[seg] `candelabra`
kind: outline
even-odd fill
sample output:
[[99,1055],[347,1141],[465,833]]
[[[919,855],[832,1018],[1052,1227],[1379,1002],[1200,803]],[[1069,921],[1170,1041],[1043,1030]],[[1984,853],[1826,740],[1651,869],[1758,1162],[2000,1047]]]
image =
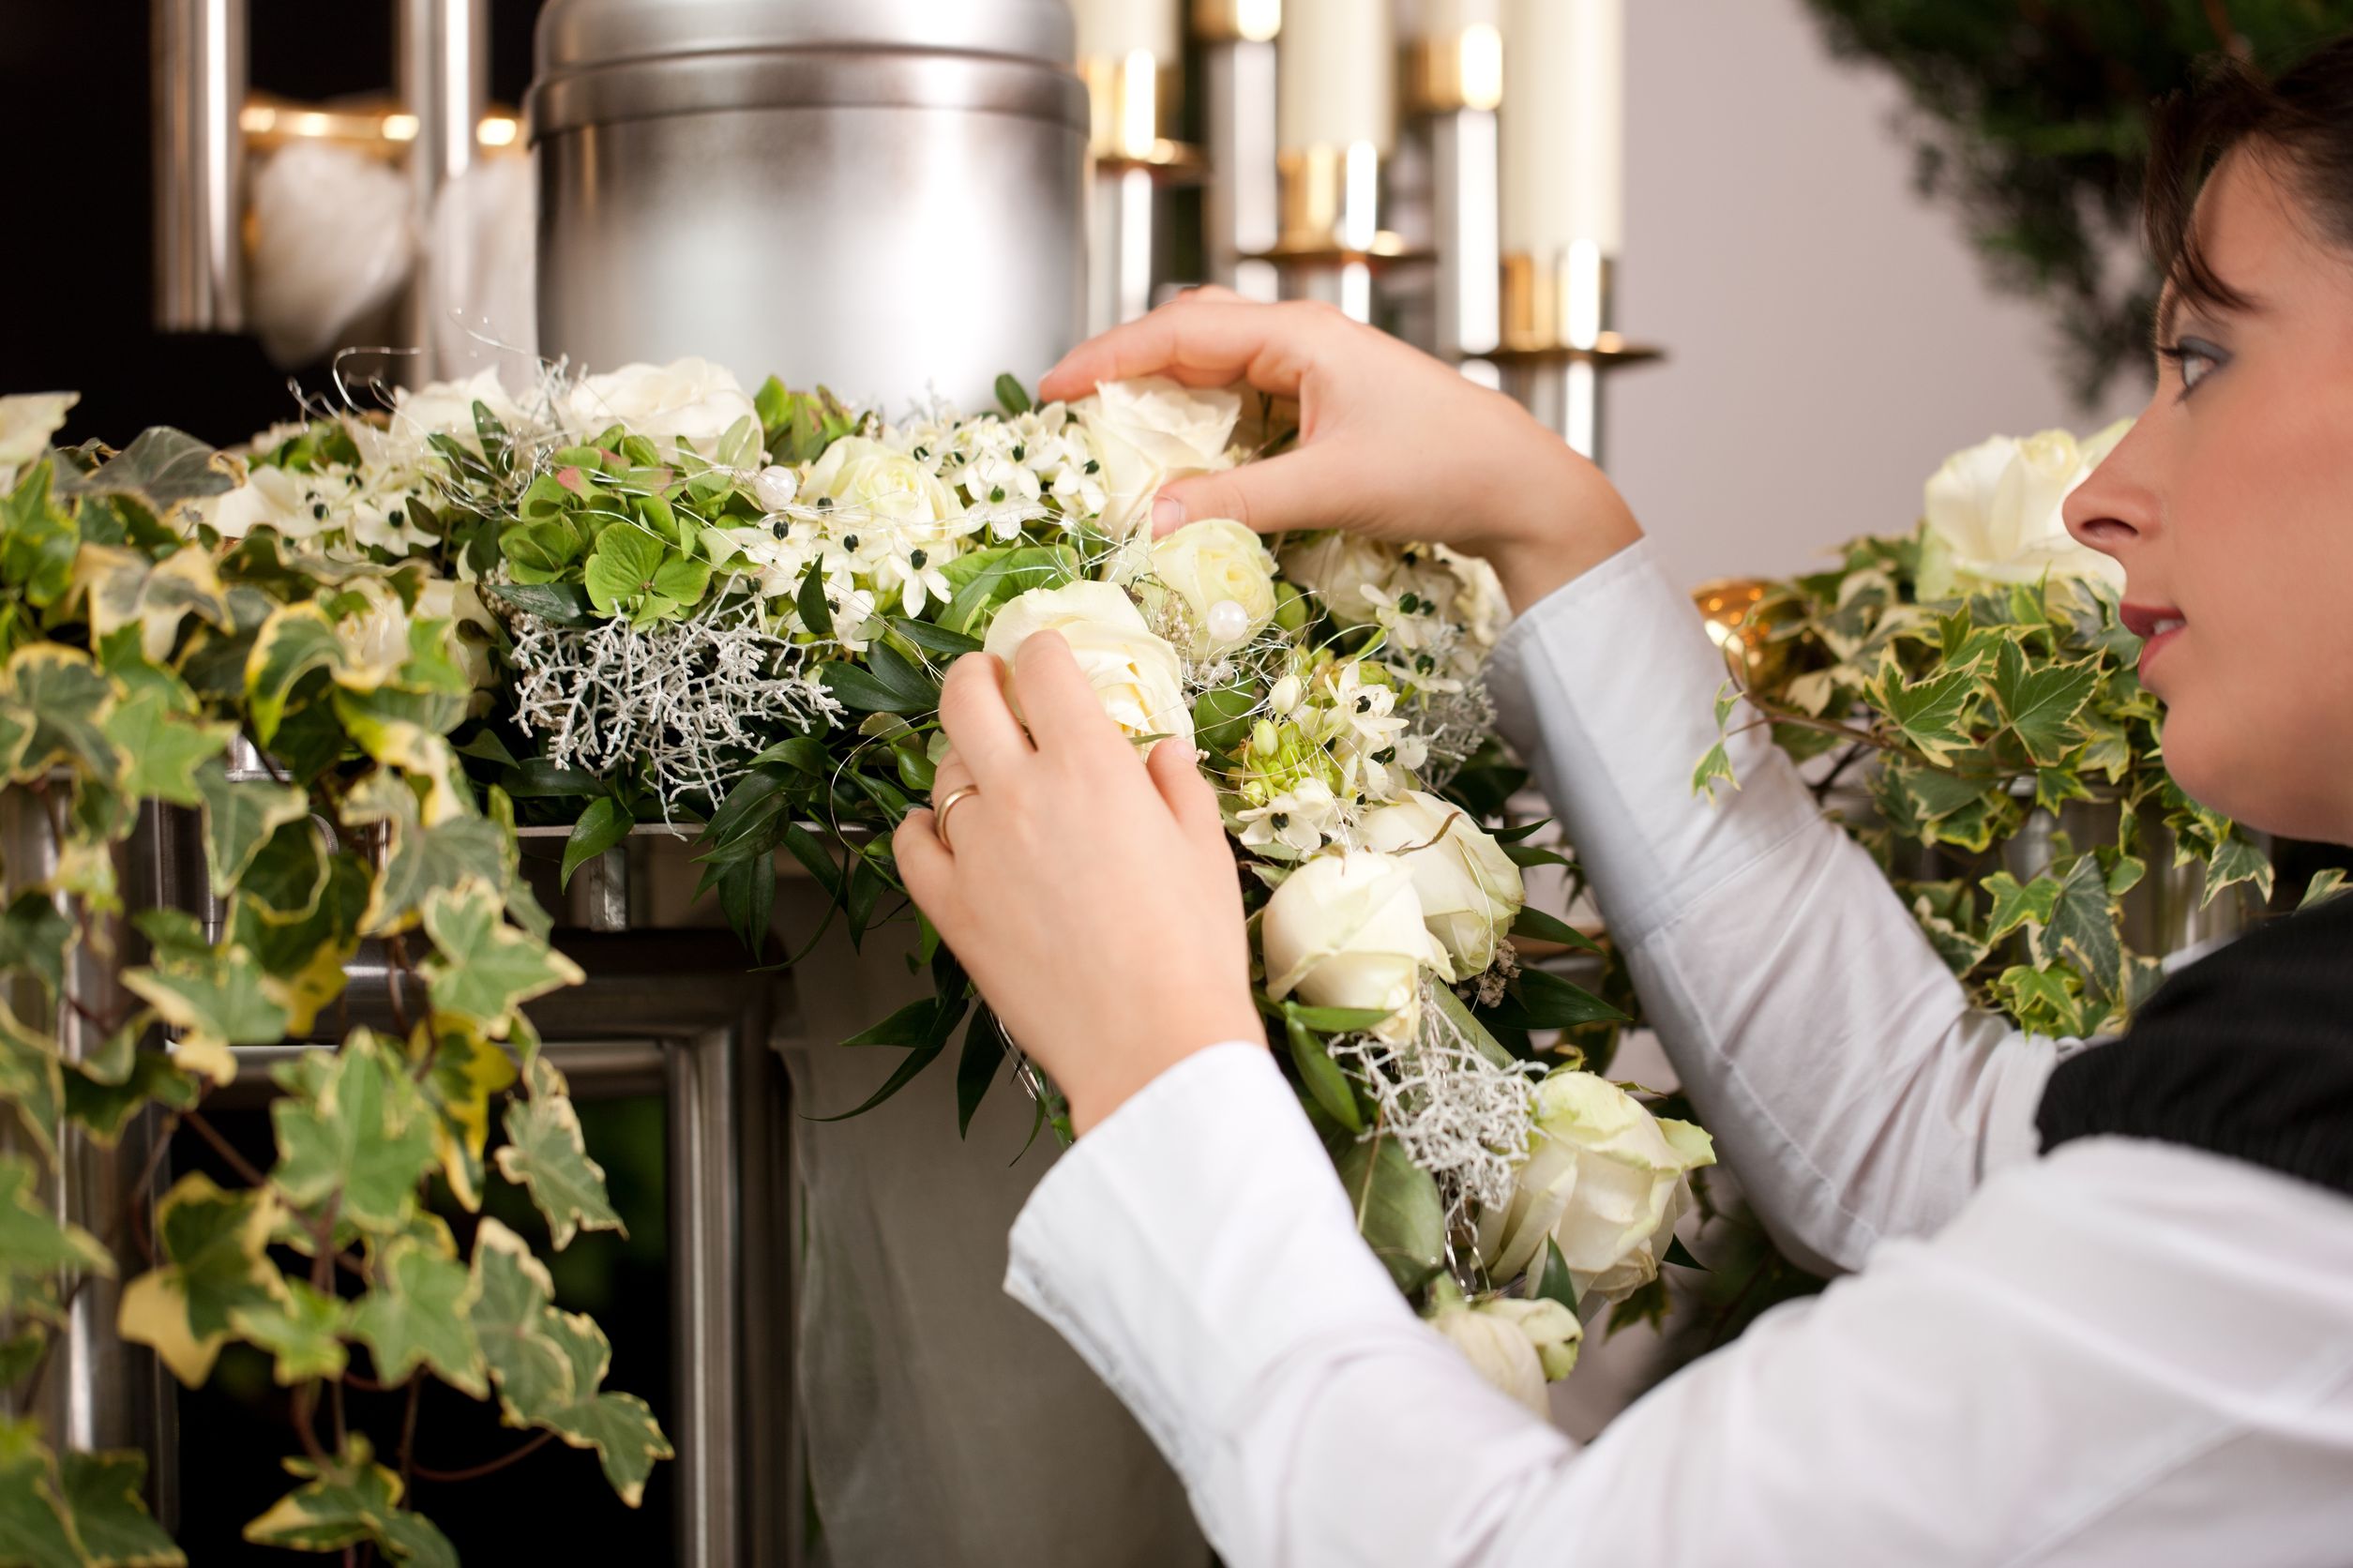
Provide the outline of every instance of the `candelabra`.
[[1583,456],[1600,462],[1603,451],[1605,383],[1609,372],[1663,357],[1660,348],[1628,341],[1611,327],[1613,264],[1592,241],[1576,241],[1548,259],[1522,251],[1504,256],[1502,264],[1501,345],[1490,356],[1501,369],[1502,388]]
[[1251,298],[1272,300],[1279,296],[1279,279],[1274,264],[1262,258],[1275,249],[1281,236],[1276,115],[1276,36],[1281,24],[1281,0],[1196,0],[1192,21],[1199,42],[1207,164],[1212,175],[1203,188],[1203,232],[1210,279]]

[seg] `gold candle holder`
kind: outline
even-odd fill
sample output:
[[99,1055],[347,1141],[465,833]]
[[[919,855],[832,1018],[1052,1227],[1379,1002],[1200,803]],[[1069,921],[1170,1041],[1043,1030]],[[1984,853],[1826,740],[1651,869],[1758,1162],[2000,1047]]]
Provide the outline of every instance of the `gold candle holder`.
[[1199,152],[1168,134],[1176,128],[1183,99],[1182,65],[1139,51],[1121,58],[1089,58],[1078,63],[1078,72],[1088,88],[1091,116],[1090,153],[1098,169],[1148,169],[1172,175],[1199,175],[1204,164]]
[[1663,358],[1663,349],[1628,341],[1609,326],[1614,264],[1591,241],[1580,241],[1546,259],[1523,251],[1505,255],[1501,268],[1501,348],[1487,357],[1499,367],[1505,389],[1540,420],[1559,431],[1574,449],[1597,462],[1601,460],[1603,379],[1608,371]]
[[1400,260],[1409,254],[1399,236],[1380,228],[1379,204],[1380,158],[1371,143],[1359,143],[1347,147],[1321,145],[1278,153],[1280,208],[1279,240],[1264,258],[1284,264],[1334,265]]
[[1278,35],[1282,22],[1282,0],[1193,0],[1192,16],[1194,32],[1206,42],[1269,42]]
[[1409,113],[1429,114],[1449,113],[1465,110],[1494,111],[1502,99],[1503,43],[1499,30],[1482,23],[1451,37],[1416,38],[1406,46],[1400,82],[1404,104]]

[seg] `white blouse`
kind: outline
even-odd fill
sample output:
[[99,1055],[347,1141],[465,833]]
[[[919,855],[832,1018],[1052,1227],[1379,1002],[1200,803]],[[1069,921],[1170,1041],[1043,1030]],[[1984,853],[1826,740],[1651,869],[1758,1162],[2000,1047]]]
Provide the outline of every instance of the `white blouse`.
[[1326,1154],[1264,1049],[1221,1043],[1167,1071],[1089,1134],[1047,1174],[1013,1229],[1006,1290],[1051,1322],[1129,1406],[1183,1478],[1208,1535],[1230,1568],[1613,1564],[2343,1564],[2353,1560],[2353,1202],[2320,1187],[2184,1147],[2104,1137],[2038,1156],[2033,1113],[2065,1043],[2018,1034],[1969,1003],[1865,854],[1831,822],[1760,729],[1732,743],[1742,789],[1712,807],[1689,790],[1692,766],[1716,737],[1712,704],[1723,669],[1690,604],[1639,543],[1536,605],[1508,630],[1488,672],[1506,732],[1535,763],[1683,1083],[1762,1218],[1795,1259],[1856,1274],[1768,1314],[1739,1341],[1672,1377],[1582,1448],[1485,1384],[1457,1351],[1415,1318],[1361,1241]]

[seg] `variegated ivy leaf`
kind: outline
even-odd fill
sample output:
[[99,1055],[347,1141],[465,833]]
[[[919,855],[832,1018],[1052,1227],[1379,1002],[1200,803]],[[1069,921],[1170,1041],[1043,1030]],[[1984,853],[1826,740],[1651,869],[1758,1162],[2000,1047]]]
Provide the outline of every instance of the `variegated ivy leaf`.
[[2031,928],[2030,944],[2039,966],[2063,960],[2072,962],[2089,984],[2112,1002],[2124,996],[2124,953],[2116,925],[2108,876],[2094,854],[2079,855],[2064,872],[2053,871],[2058,882],[2049,917],[2039,928]]
[[1997,707],[2031,761],[2041,767],[2055,766],[2082,735],[2074,721],[2098,686],[2101,673],[2097,657],[2029,670],[2023,646],[2016,639],[2003,640],[1997,659],[1991,686]]
[[79,938],[79,928],[62,913],[47,894],[30,891],[20,894],[0,915],[0,969],[38,976],[53,999],[62,987],[66,954]]
[[338,1213],[364,1229],[380,1232],[400,1229],[416,1200],[416,1184],[433,1158],[433,1115],[398,1054],[370,1030],[354,1030],[339,1052],[305,1051],[306,1072],[280,1074],[279,1080],[289,1092],[270,1108],[280,1157],[271,1180],[291,1202],[309,1209],[339,1196]]
[[19,1020],[4,1000],[0,1000],[0,1093],[15,1110],[17,1119],[44,1161],[53,1161],[65,1093],[61,1063],[54,1042]]
[[36,642],[18,649],[0,674],[0,760],[16,782],[36,781],[55,764],[69,764],[109,781],[122,774],[123,757],[103,728],[115,700],[113,685],[84,653],[53,643]]
[[307,816],[279,827],[259,849],[238,882],[237,898],[264,924],[284,925],[305,922],[315,911],[328,881],[328,849],[315,822]]
[[343,643],[319,603],[308,600],[278,609],[262,626],[248,656],[245,671],[249,711],[259,741],[266,746],[274,739],[295,685],[311,671],[337,667],[343,658]]
[[626,1231],[607,1193],[604,1171],[588,1156],[577,1111],[568,1096],[563,1075],[544,1054],[532,1059],[527,1073],[530,1099],[510,1103],[503,1122],[508,1142],[494,1156],[500,1172],[507,1181],[525,1186],[549,1225],[552,1245],[562,1251],[581,1229]]
[[145,1508],[143,1496],[147,1462],[145,1454],[136,1451],[109,1451],[68,1454],[62,1459],[63,1499],[87,1568],[185,1568],[187,1558]]
[[139,691],[114,704],[102,725],[105,733],[128,762],[121,789],[130,800],[156,799],[181,806],[197,806],[203,800],[195,778],[199,768],[220,757],[236,730],[233,724],[198,722],[180,716],[165,693],[152,688]]
[[352,1332],[350,1305],[339,1298],[318,1290],[300,1280],[287,1280],[284,1299],[236,1309],[230,1316],[235,1334],[273,1354],[275,1380],[279,1386],[290,1387],[317,1380],[340,1378],[346,1367],[349,1356],[342,1339]]
[[85,543],[81,548],[75,565],[75,591],[85,594],[92,643],[100,642],[127,626],[138,627],[140,648],[146,659],[159,664],[170,658],[184,621],[192,614],[223,630],[234,630],[234,617],[209,552],[196,547],[185,548],[157,564],[142,551]]
[[488,1395],[483,1351],[469,1319],[477,1288],[466,1266],[415,1240],[406,1237],[393,1242],[381,1253],[374,1287],[353,1307],[352,1333],[370,1348],[380,1381],[401,1383],[420,1365],[428,1366],[444,1381],[477,1398]]
[[38,1173],[31,1162],[17,1154],[0,1155],[0,1305],[14,1307],[20,1298],[22,1285],[65,1272],[92,1273],[111,1277],[115,1273],[113,1259],[97,1239],[76,1226],[60,1222],[37,1195]]
[[203,800],[206,857],[215,894],[228,897],[268,839],[281,827],[309,815],[309,798],[302,790],[267,779],[231,779],[222,761],[215,760],[195,770],[195,786]]
[[1917,748],[1927,761],[1942,766],[1950,761],[1953,753],[1970,745],[1969,738],[1960,725],[1980,681],[1975,666],[1935,672],[1917,682],[1905,682],[1900,667],[1891,656],[1883,662],[1865,695],[1904,739]]
[[458,1202],[469,1212],[478,1211],[491,1099],[517,1081],[515,1061],[461,1018],[445,1016],[417,1026],[410,1045],[413,1058],[430,1052],[432,1060],[422,1087],[438,1113],[437,1150],[443,1171]]
[[262,970],[249,952],[233,945],[222,953],[198,960],[173,960],[150,969],[128,970],[121,978],[124,986],[151,1005],[165,1023],[183,1032],[174,1048],[182,1065],[225,1083],[234,1077],[236,1067],[231,1046],[276,1044],[286,1036],[288,1019],[285,1010],[264,993]]
[[350,852],[333,855],[312,907],[302,918],[282,922],[243,890],[231,907],[230,941],[250,952],[263,972],[261,992],[287,1013],[286,1033],[299,1036],[310,1031],[320,1011],[341,994],[345,981],[343,966],[358,950],[360,921],[374,883],[367,865]]
[[502,836],[496,824],[481,817],[460,816],[429,827],[417,820],[393,821],[387,830],[391,840],[389,860],[376,880],[360,928],[371,934],[389,933],[415,922],[429,898],[474,881],[496,883],[503,878]]
[[433,892],[423,903],[423,924],[437,951],[424,965],[434,1009],[475,1019],[491,1039],[505,1036],[513,1012],[521,1003],[584,979],[579,966],[542,941],[504,923],[500,897],[490,885],[476,880],[457,890]]
[[150,1346],[183,1383],[196,1387],[207,1380],[220,1347],[234,1333],[233,1316],[240,1310],[264,1308],[286,1295],[286,1284],[265,1251],[281,1207],[270,1188],[226,1193],[207,1176],[198,1171],[182,1178],[164,1198],[155,1215],[158,1267],[128,1282],[121,1298],[117,1329],[124,1339]]
[[2007,870],[1983,879],[1980,885],[1994,897],[1986,930],[1987,939],[1997,941],[2024,925],[2048,926],[2060,885],[2048,875],[2038,876],[2023,885]]
[[2264,850],[2234,828],[2220,843],[2207,865],[2205,893],[2200,904],[2210,903],[2225,889],[2240,882],[2251,883],[2260,898],[2268,901],[2272,892],[2274,879],[2273,867]]
[[246,471],[242,461],[176,429],[158,426],[142,431],[126,448],[87,475],[76,475],[60,482],[60,491],[81,494],[128,496],[142,501],[160,519],[184,503],[226,493],[243,482]]
[[1925,898],[1915,900],[1913,912],[1916,922],[1942,960],[1955,975],[1967,975],[1989,952],[1988,944],[1965,931],[1952,920],[1937,912]]
[[396,1562],[414,1564],[418,1568],[458,1568],[459,1557],[445,1536],[423,1515],[400,1508],[405,1488],[399,1475],[376,1461],[366,1436],[354,1432],[339,1458],[324,1465],[295,1458],[284,1461],[288,1472],[306,1482],[244,1528],[244,1539],[252,1544],[314,1553],[339,1552],[371,1542]]
[[[86,1066],[73,1063],[64,1075],[66,1114],[101,1147],[114,1148],[129,1120],[153,1102],[175,1110],[190,1108],[202,1095],[197,1078],[180,1068],[166,1051],[135,1051],[124,1078],[112,1082],[94,1078]],[[153,1021],[143,1011],[122,1033],[143,1033]]]
[[31,1568],[83,1568],[83,1559],[69,1526],[55,1465],[36,1421],[0,1418],[0,1560]]
[[465,695],[387,686],[359,692],[339,686],[334,695],[334,711],[354,742],[370,758],[386,766],[399,768],[426,788],[420,812],[428,826],[444,822],[466,812],[468,800],[455,753],[445,737],[465,716],[467,701]]
[[494,1219],[485,1219],[477,1234],[474,1266],[478,1290],[473,1317],[507,1420],[514,1425],[538,1426],[556,1432],[568,1445],[596,1450],[606,1475],[626,1505],[638,1506],[654,1463],[672,1456],[672,1449],[642,1399],[601,1389],[610,1361],[610,1345],[592,1319],[555,1310],[549,1274],[520,1237]]

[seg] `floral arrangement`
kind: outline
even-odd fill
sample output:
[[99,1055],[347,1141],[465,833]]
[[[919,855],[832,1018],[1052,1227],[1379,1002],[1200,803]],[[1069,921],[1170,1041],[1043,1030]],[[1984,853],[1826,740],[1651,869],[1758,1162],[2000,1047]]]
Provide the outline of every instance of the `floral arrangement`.
[[[945,663],[1051,627],[1067,639],[1110,715],[1137,742],[1188,741],[1220,792],[1251,917],[1266,1019],[1378,1255],[1405,1291],[1496,1380],[1533,1404],[1576,1361],[1579,1310],[1652,1289],[1710,1145],[1547,1037],[1624,1016],[1533,959],[1591,942],[1527,902],[1520,870],[1561,858],[1487,821],[1522,777],[1495,740],[1480,671],[1505,613],[1490,573],[1443,550],[1326,535],[1263,540],[1232,521],[1200,521],[1155,543],[1142,521],[1162,482],[1277,451],[1294,436],[1281,406],[1155,382],[1111,385],[1078,405],[1036,407],[1007,379],[990,414],[924,408],[901,422],[690,361],[575,378],[553,369],[520,398],[490,378],[395,395],[378,409],[320,408],[230,454],[156,430],[122,448],[52,446],[69,397],[0,399],[0,750],[11,805],[43,813],[53,863],[8,866],[3,931],[15,1006],[0,1016],[0,1095],[28,1129],[31,1153],[0,1156],[17,1218],[0,1243],[17,1328],[0,1379],[35,1380],[59,1313],[91,1276],[125,1274],[119,1329],[195,1385],[233,1339],[271,1356],[300,1442],[294,1490],[247,1530],[261,1545],[454,1562],[450,1543],[402,1498],[426,1467],[415,1428],[373,1434],[344,1414],[344,1383],[415,1391],[430,1377],[598,1458],[628,1502],[669,1447],[643,1403],[602,1387],[607,1345],[591,1319],[561,1311],[533,1244],[478,1211],[486,1183],[515,1184],[539,1207],[551,1248],[618,1222],[555,1063],[539,1050],[522,1004],[577,980],[520,867],[517,823],[568,823],[563,878],[645,822],[693,832],[716,903],[757,958],[768,953],[778,851],[823,888],[853,940],[897,925],[935,990],[852,1041],[904,1051],[862,1111],[957,1048],[960,1123],[1008,1077],[1066,1134],[1059,1103],[902,894],[886,832],[929,787],[943,747],[935,709]],[[180,1560],[139,1506],[139,1456],[59,1453],[26,1421],[8,1427],[3,1506],[60,1561]],[[143,1236],[67,1227],[31,1198],[64,1138],[111,1143],[146,1108],[211,1140],[242,1184],[181,1179]],[[276,1162],[246,1163],[204,1119],[204,1094],[238,1070],[234,1048],[316,1037],[363,942],[404,979],[396,1031],[357,1030],[277,1071]],[[126,904],[111,857],[149,801],[199,812],[220,923]],[[79,955],[115,965],[133,1003],[96,1017],[70,974]]]
[[[2160,705],[2136,678],[2140,640],[2118,619],[2120,567],[2066,534],[2060,506],[2129,430],[2128,420],[2080,442],[2065,430],[1991,439],[1952,457],[1926,484],[1923,520],[1909,535],[1853,540],[1836,568],[1772,585],[1748,618],[1725,722],[1744,703],[1792,758],[1818,765],[1817,792],[1825,796],[1860,761],[1869,807],[1848,824],[1879,859],[1926,934],[1980,1003],[2032,1033],[2084,1037],[2119,1029],[2161,976],[2161,956],[2133,952],[2125,938],[2125,898],[2147,877],[2151,850],[2203,867],[2206,902],[2242,883],[2268,899],[2273,876],[2266,848],[2234,824],[2186,797],[2163,767]],[[2005,865],[2003,852],[2038,815],[2054,819],[2074,802],[2097,807],[2098,842],[2058,832],[2044,865]],[[1705,790],[1731,779],[1721,746],[1701,761],[1695,785]]]

